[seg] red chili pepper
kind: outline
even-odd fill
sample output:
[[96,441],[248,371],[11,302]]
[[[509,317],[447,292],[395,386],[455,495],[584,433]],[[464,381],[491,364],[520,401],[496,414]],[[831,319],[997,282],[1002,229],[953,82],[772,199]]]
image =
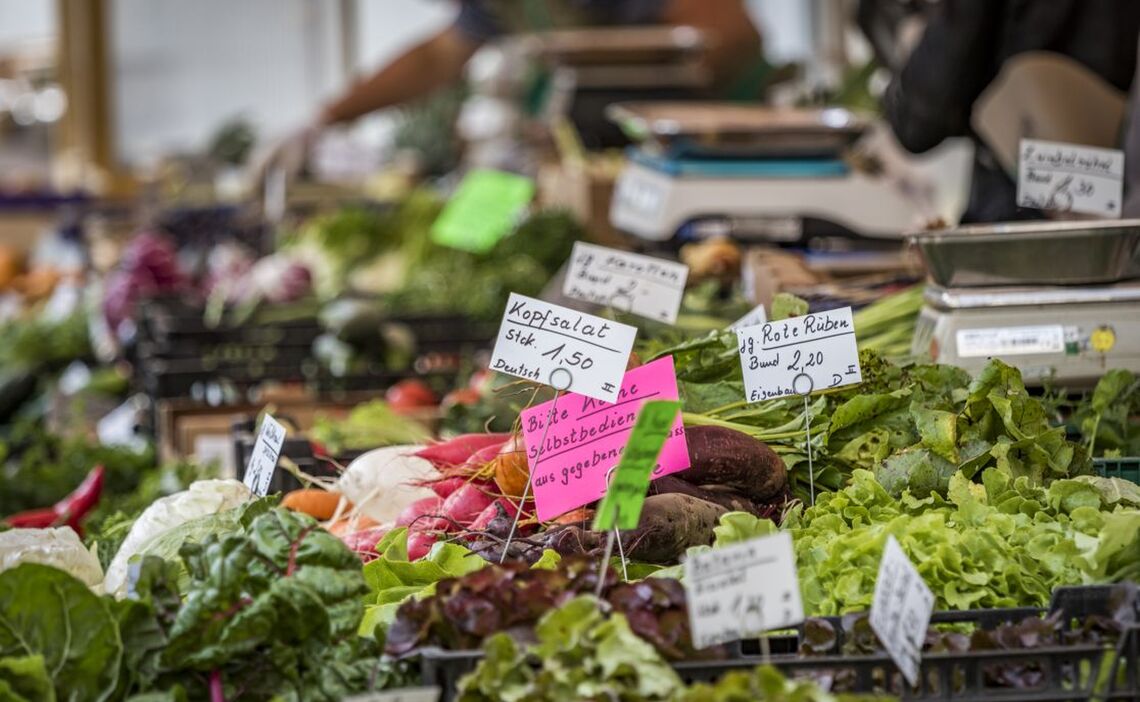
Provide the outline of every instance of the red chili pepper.
[[52,507],[26,511],[5,518],[5,522],[15,528],[45,528],[58,525],[66,525],[80,533],[80,522],[96,505],[101,495],[104,482],[105,468],[101,465],[95,467],[75,490]]

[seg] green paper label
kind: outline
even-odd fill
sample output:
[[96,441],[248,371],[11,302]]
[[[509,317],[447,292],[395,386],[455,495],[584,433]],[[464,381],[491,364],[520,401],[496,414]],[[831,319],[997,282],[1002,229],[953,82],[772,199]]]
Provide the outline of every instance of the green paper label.
[[681,406],[679,401],[656,400],[646,402],[639,413],[608,488],[598,508],[592,527],[595,531],[609,530],[616,525],[620,530],[631,530],[637,528],[653,470]]
[[518,218],[534,195],[535,187],[532,180],[524,176],[493,170],[473,170],[465,176],[454,194],[433,224],[431,230],[433,241],[438,244],[473,253],[485,253],[512,230]]

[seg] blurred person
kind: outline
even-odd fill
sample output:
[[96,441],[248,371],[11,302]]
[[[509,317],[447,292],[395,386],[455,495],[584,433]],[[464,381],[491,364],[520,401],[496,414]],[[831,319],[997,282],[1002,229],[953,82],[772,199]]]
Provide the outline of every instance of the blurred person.
[[1135,0],[941,0],[928,11],[928,24],[902,69],[895,74],[884,96],[884,113],[901,145],[916,154],[930,150],[949,137],[972,136],[976,146],[969,201],[961,223],[1007,221],[1041,214],[1017,209],[1016,184],[998,162],[991,150],[975,136],[970,123],[977,99],[996,78],[1007,60],[1030,51],[1047,51],[1070,58],[1121,91],[1128,91],[1137,63],[1137,40],[1140,35],[1140,3]]
[[702,32],[709,45],[704,59],[716,90],[727,97],[758,97],[764,67],[760,35],[748,14],[744,0],[457,0],[457,16],[450,25],[410,47],[389,63],[353,85],[321,109],[314,123],[289,140],[289,149],[277,149],[276,157],[288,151],[291,166],[298,166],[314,134],[325,127],[347,123],[375,111],[412,101],[459,82],[469,59],[486,42],[506,35],[553,30],[624,26],[693,26]]

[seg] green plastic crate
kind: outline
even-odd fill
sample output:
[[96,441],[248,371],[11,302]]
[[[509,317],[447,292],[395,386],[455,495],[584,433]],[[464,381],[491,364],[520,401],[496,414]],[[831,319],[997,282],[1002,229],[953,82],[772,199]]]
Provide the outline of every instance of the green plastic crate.
[[1094,458],[1093,463],[1098,475],[1105,477],[1123,478],[1131,481],[1140,484],[1140,457],[1122,457],[1120,458]]

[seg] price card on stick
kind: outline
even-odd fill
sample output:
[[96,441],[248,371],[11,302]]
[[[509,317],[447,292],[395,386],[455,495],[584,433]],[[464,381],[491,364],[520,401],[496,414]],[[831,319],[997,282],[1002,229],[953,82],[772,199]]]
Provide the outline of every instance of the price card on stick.
[[802,622],[804,617],[791,537],[786,531],[689,556],[684,560],[684,580],[694,647],[703,648],[760,634],[764,631],[791,626]]
[[1017,204],[1021,207],[1084,213],[1118,219],[1121,215],[1124,168],[1123,151],[1058,142],[1022,139],[1019,148]]
[[[616,403],[604,403],[590,397],[573,393],[521,411],[521,421],[538,517],[545,521],[600,498],[606,491],[608,473],[621,459],[642,406],[650,400],[676,400],[678,396],[676,376],[672,357],[666,357],[626,372]],[[652,472],[653,478],[686,469],[690,464],[682,419],[677,415]]]
[[653,400],[643,404],[610,483],[598,508],[593,524],[594,531],[605,531],[616,527],[622,530],[631,530],[637,528],[652,473],[667,439],[673,432],[681,405],[679,401]]
[[244,483],[254,495],[262,497],[268,494],[269,487],[286,434],[284,427],[269,414],[265,414],[243,478]]
[[606,305],[647,318],[672,324],[676,321],[688,274],[688,267],[683,264],[652,257],[615,250],[582,242],[575,242],[563,287],[563,294],[568,297],[602,305]]
[[734,323],[729,327],[734,331],[748,327],[763,324],[767,321],[766,311],[763,304],[758,305],[749,312]]
[[433,241],[441,245],[476,253],[485,253],[493,248],[497,242],[510,232],[534,195],[535,187],[531,179],[516,174],[481,168],[467,174],[432,226],[431,231]]
[[750,403],[793,395],[807,395],[813,392],[861,382],[861,373],[851,308],[847,307],[748,327],[736,330],[747,398]]
[[491,370],[550,385],[559,390],[567,390],[607,402],[616,402],[637,331],[634,327],[512,293],[505,311],[490,363]]
[[908,681],[913,687],[918,682],[922,648],[934,603],[934,596],[902,549],[893,535],[888,537],[878,572],[869,619],[870,625],[887,651]]

